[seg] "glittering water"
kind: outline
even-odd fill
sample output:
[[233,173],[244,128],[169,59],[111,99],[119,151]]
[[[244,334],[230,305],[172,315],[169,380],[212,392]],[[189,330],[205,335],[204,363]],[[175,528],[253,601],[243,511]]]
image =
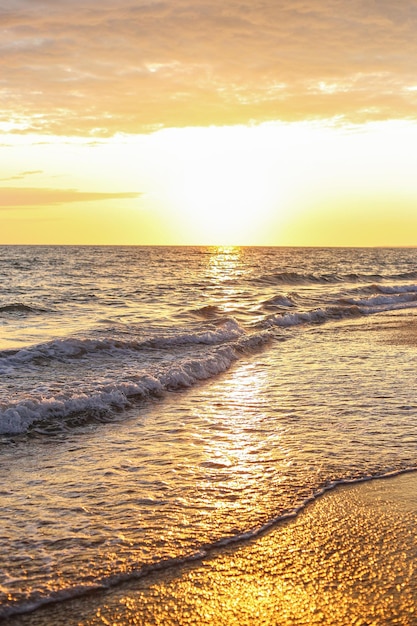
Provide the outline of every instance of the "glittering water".
[[417,355],[412,336],[417,298],[417,251],[410,249],[313,249],[5,247],[0,248],[0,412],[1,462],[0,555],[6,565],[0,575],[1,615],[25,610],[54,598],[69,597],[89,587],[111,584],[162,564],[165,559],[191,557],[222,541],[232,541],[300,507],[306,499],[333,483],[415,467],[417,405],[413,388]]

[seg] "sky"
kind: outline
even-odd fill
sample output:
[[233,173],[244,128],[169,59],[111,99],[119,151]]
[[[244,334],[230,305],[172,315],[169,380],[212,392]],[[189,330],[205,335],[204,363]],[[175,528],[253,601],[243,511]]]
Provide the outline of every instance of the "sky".
[[417,1],[376,0],[291,0],[19,0],[0,4],[0,244],[247,245],[417,245]]

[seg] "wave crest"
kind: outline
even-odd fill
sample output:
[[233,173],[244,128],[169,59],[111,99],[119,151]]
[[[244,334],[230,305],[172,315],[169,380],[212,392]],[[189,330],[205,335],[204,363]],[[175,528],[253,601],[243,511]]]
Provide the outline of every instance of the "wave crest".
[[77,425],[91,421],[101,421],[112,418],[115,414],[140,403],[151,397],[163,396],[165,392],[188,388],[197,382],[211,378],[225,371],[243,355],[257,350],[272,338],[270,333],[264,331],[250,335],[240,336],[236,341],[210,348],[198,356],[184,356],[164,363],[147,371],[139,370],[134,373],[130,372],[125,380],[120,380],[110,384],[99,381],[92,381],[85,383],[78,393],[60,392],[56,394],[44,389],[22,399],[18,403],[0,406],[0,435],[15,435],[25,433],[35,426],[42,428],[54,430],[65,428],[73,422]]
[[12,303],[0,306],[0,314],[34,314],[45,313],[49,311],[43,308],[30,306],[20,302]]

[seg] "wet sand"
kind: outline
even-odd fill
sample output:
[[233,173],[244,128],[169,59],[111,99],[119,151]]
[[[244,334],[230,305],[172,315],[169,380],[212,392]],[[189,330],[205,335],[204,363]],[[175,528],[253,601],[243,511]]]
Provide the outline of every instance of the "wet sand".
[[298,517],[280,524],[259,538],[237,546],[217,550],[203,560],[157,573],[144,579],[73,601],[48,606],[29,615],[7,620],[5,624],[69,626],[74,625],[158,625],[162,626],[202,624],[234,626],[324,624],[329,625],[417,625],[417,472],[337,488],[308,505]]

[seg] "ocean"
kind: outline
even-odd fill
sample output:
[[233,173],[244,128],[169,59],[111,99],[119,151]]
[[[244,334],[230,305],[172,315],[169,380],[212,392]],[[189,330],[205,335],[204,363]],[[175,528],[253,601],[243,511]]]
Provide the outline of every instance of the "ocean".
[[251,538],[285,518],[296,515],[310,501],[334,486],[412,470],[417,466],[417,406],[415,390],[417,327],[417,249],[373,249],[141,247],[1,246],[0,251],[0,515],[0,618],[26,613],[48,603],[61,602],[94,589],[107,588],[204,555],[218,547]]

